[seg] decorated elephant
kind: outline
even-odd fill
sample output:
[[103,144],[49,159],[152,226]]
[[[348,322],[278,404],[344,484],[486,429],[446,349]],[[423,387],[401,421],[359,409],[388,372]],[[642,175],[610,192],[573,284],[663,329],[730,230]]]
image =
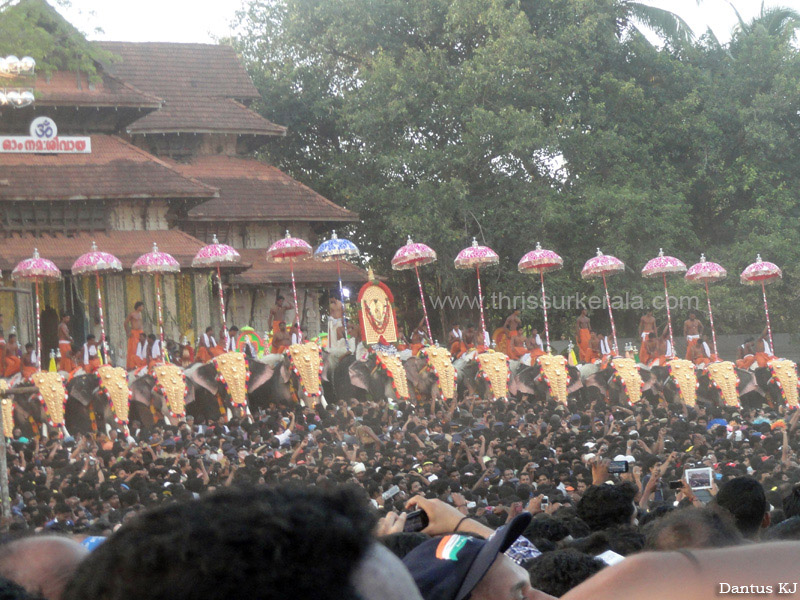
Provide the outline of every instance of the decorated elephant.
[[467,394],[476,395],[485,400],[507,398],[510,394],[509,386],[514,375],[521,365],[518,361],[509,361],[503,353],[491,351],[480,354],[473,352],[464,355],[452,362],[457,372],[458,392],[459,398]]
[[756,407],[763,405],[764,393],[759,387],[754,372],[737,368],[733,362],[723,361],[710,364],[698,372],[698,397],[714,406],[722,406],[737,407],[741,406]]
[[78,433],[88,433],[105,432],[110,428],[126,433],[129,421],[136,421],[143,424],[153,421],[147,406],[131,402],[132,395],[128,384],[127,375],[124,369],[103,364],[95,374],[81,373],[74,376],[67,384],[66,422],[69,430]]
[[413,359],[409,359],[404,363],[395,355],[390,355],[372,352],[367,355],[365,360],[356,360],[353,355],[347,355],[340,360],[335,370],[334,377],[334,386],[337,400],[343,400],[348,401],[354,399],[362,401],[368,397],[374,400],[391,399],[399,401],[411,399],[412,391],[412,382],[409,365],[416,376],[422,365],[414,362],[410,363]]
[[517,397],[531,396],[535,401],[543,402],[554,400],[565,404],[570,400],[582,401],[584,397],[584,385],[578,369],[573,366],[566,365],[557,372],[547,373],[552,367],[548,365],[545,370],[539,362],[535,362],[531,367],[520,363],[517,368],[513,369],[509,387],[511,395]]
[[24,381],[18,376],[10,380],[2,380],[2,386],[7,389],[12,405],[4,405],[8,415],[12,415],[14,425],[27,437],[37,437],[41,435],[56,436],[60,437],[68,434],[65,418],[67,394],[61,374],[41,371],[32,374],[30,382]]
[[766,402],[773,407],[783,404],[792,407],[798,407],[798,381],[797,368],[794,362],[786,359],[777,359],[771,361],[767,367],[760,367],[755,369],[754,374],[760,390],[763,392]]
[[[194,386],[187,383],[183,370],[177,366],[172,364],[157,365],[151,373],[147,372],[131,377],[129,384],[131,395],[131,410],[136,413],[137,417],[143,428],[147,429],[155,425],[159,421],[175,424],[186,415],[186,406],[194,400]],[[146,407],[146,411],[141,408]]]
[[583,380],[587,401],[597,400],[606,398],[613,404],[620,404],[624,405],[637,403],[643,399],[654,400],[662,395],[661,386],[656,376],[647,368],[637,366],[632,359],[615,358],[606,367],[595,372]]

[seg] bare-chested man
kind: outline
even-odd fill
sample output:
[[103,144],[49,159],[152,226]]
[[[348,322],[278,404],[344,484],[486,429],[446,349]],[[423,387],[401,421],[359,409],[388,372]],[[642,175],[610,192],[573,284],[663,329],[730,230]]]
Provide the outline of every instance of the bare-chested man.
[[271,349],[272,353],[276,354],[280,354],[286,351],[291,344],[291,334],[286,329],[286,323],[282,321],[278,323],[277,330],[273,334]]
[[686,337],[687,345],[686,359],[691,360],[693,346],[697,344],[704,329],[703,325],[697,318],[696,313],[691,312],[688,319],[684,322],[684,336]]
[[746,339],[744,343],[740,345],[737,351],[736,367],[742,369],[749,369],[755,361],[755,354],[756,352],[754,339],[751,337]]
[[328,333],[328,343],[330,348],[339,347],[344,347],[344,305],[340,299],[331,294],[329,302]]
[[280,323],[284,323],[285,328],[285,315],[286,311],[295,308],[289,303],[285,303],[285,299],[282,295],[278,295],[275,304],[270,310],[269,319],[272,324],[273,331],[273,335],[279,331]]
[[126,365],[127,370],[135,369],[136,360],[134,359],[140,335],[143,331],[143,313],[144,303],[141,301],[137,301],[134,306],[134,310],[128,315],[124,322],[124,326],[128,337]]
[[640,337],[641,345],[639,354],[640,360],[643,364],[649,364],[650,356],[648,352],[648,347],[647,342],[650,336],[650,332],[657,336],[657,328],[655,318],[652,310],[648,310],[645,315],[641,317],[638,330]]
[[456,321],[448,334],[448,346],[450,349],[451,354],[454,359],[458,358],[464,354],[467,350],[464,332],[462,330],[459,324]]
[[70,316],[65,314],[62,317],[58,327],[58,345],[60,356],[58,367],[59,371],[71,372],[75,369],[75,365],[72,359],[72,338],[69,330]]
[[513,333],[517,332],[521,324],[521,320],[520,316],[521,312],[518,308],[512,312],[512,314],[505,320],[504,326],[509,332]]
[[21,368],[20,349],[16,334],[10,333],[7,342],[4,346],[0,364],[0,368],[2,368],[4,377],[8,378],[20,372]]
[[579,351],[579,362],[584,363],[590,363],[594,361],[596,356],[592,349],[591,340],[591,324],[586,309],[582,309],[580,314],[576,320],[576,338]]

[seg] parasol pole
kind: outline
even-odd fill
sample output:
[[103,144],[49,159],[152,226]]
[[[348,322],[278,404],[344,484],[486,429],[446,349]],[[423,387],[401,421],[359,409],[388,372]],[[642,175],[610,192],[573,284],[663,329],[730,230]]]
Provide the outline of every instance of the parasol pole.
[[159,328],[160,345],[160,349],[163,357],[166,359],[166,350],[164,344],[163,322],[162,313],[162,303],[160,287],[160,275],[157,271],[155,274],[156,300],[157,306],[157,316]]
[[674,351],[675,346],[673,336],[673,331],[671,321],[671,315],[669,303],[669,297],[666,277],[666,273],[662,273],[665,294],[668,325],[670,344]]
[[106,346],[106,340],[102,296],[100,287],[101,283],[99,272],[95,271],[96,279],[97,297],[101,336],[101,364],[103,365],[107,364],[106,357],[107,353]]
[[[337,256],[336,260],[338,277],[340,296],[343,308],[343,323],[344,333],[346,345],[349,349],[348,333],[347,330],[347,326],[346,303],[343,290],[343,285],[342,281],[340,264],[340,260]],[[332,344],[335,340],[328,339],[328,347],[330,348]]]
[[290,255],[289,259],[293,296],[295,311],[295,323],[297,327],[298,331],[298,341],[302,341],[302,333],[300,329],[299,310],[297,299],[296,285],[293,267],[293,259]]
[[775,349],[773,341],[771,326],[770,322],[768,306],[765,288],[765,284],[764,279],[761,280],[762,288],[762,292],[765,311],[766,317],[766,321],[771,352],[775,355]]
[[222,283],[220,266],[218,264],[217,266],[218,289],[221,314],[221,324],[222,322],[224,348],[227,353],[228,350],[228,341],[229,337],[226,322],[224,299],[224,295]]
[[[478,290],[479,298],[479,302],[481,325],[481,345],[485,344],[486,336],[486,328],[485,323],[483,302],[482,289],[480,275],[480,265],[476,265],[477,279]],[[424,307],[424,300],[423,305]],[[427,314],[426,317],[427,320]]]
[[547,310],[546,301],[544,279],[544,270],[539,268],[541,284],[542,300],[542,304],[544,315],[544,322],[547,351],[549,354],[551,351],[550,341],[549,334],[549,330]]
[[[40,372],[42,369],[42,340],[41,325],[39,317],[39,280],[35,279],[36,294],[34,296],[35,300],[36,320],[36,361],[39,365],[35,365]],[[765,300],[766,302],[766,295]]]
[[422,285],[418,270],[418,265],[415,263],[414,267],[421,299],[422,305],[427,331],[429,338],[429,343],[433,344],[433,339],[428,317]]
[[708,279],[704,280],[707,296],[707,300],[709,315],[710,326],[712,334],[712,340],[714,352],[715,357],[719,360],[719,355],[717,349],[717,344],[715,331],[713,317],[712,308],[710,300],[710,296],[708,284]]
[[605,272],[603,272],[602,275],[604,286],[606,299],[610,320],[612,330],[613,346],[613,352],[618,356],[618,348],[616,331],[610,299],[608,291]]

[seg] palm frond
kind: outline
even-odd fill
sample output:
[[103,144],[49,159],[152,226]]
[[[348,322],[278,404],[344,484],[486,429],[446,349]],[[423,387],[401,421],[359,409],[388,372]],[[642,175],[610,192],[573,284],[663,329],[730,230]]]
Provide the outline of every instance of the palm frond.
[[672,43],[690,43],[695,37],[691,28],[680,16],[670,11],[638,2],[631,1],[626,3],[629,16],[632,20],[652,30]]

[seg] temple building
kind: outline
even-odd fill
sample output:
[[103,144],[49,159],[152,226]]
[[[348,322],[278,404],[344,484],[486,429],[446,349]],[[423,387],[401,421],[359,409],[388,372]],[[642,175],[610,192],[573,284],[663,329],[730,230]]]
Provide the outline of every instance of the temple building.
[[[31,285],[10,281],[13,267],[35,251],[61,268],[63,280],[41,285],[43,351],[55,348],[58,316],[70,313],[76,346],[99,327],[94,279],[70,274],[72,262],[96,243],[99,249],[118,256],[125,271],[101,278],[106,307],[106,328],[115,362],[123,365],[126,345],[123,321],[138,300],[145,302],[146,331],[156,333],[154,277],[130,274],[131,264],[155,244],[178,259],[182,273],[162,277],[166,336],[179,341],[184,335],[194,341],[209,324],[219,331],[218,289],[210,271],[193,269],[190,262],[199,248],[217,238],[241,251],[242,266],[223,273],[227,321],[240,327],[249,325],[262,334],[269,329],[268,314],[278,294],[291,298],[289,265],[266,262],[265,249],[288,231],[315,246],[333,231],[358,221],[358,217],[272,166],[252,157],[269,139],[284,136],[286,129],[265,119],[248,106],[260,97],[233,48],[222,45],[159,43],[104,42],[96,44],[112,59],[97,63],[97,76],[59,71],[25,81],[0,81],[0,88],[32,87],[37,101],[23,109],[0,104],[0,307],[6,333],[15,326],[23,343],[35,339]],[[295,263],[301,326],[308,337],[325,329],[321,307],[322,293],[337,284],[336,265],[311,261]],[[342,276],[348,284],[366,281],[366,274],[356,266],[342,265]],[[45,116],[55,135],[32,130],[32,121]],[[52,8],[52,19],[62,19]]]

